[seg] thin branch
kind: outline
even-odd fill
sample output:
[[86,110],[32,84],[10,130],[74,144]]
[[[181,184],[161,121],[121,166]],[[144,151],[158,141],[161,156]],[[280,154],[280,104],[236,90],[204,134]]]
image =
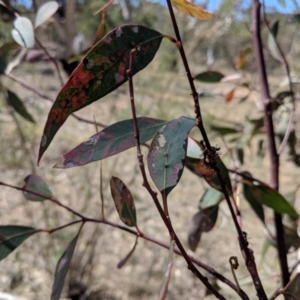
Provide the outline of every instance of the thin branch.
[[57,61],[53,58],[47,50],[42,44],[36,36],[35,39],[35,40],[38,45],[44,52],[53,63],[55,67],[58,74],[58,76],[62,87],[64,85],[64,81],[61,74]]
[[[142,235],[139,231],[135,231],[129,228],[109,221],[109,220],[101,218],[102,219],[95,219],[86,217],[79,213],[66,206],[61,204],[61,202],[56,199],[56,201],[52,201],[56,204],[64,208],[75,215],[81,219],[72,222],[50,230],[52,232],[59,230],[77,223],[83,222],[87,222],[102,223],[127,232],[136,236],[138,236],[144,239],[169,250],[170,245],[164,243],[143,233]],[[189,256],[190,261],[194,263],[198,266],[204,269],[224,283],[230,287],[244,300],[249,300],[248,296],[243,290],[239,290],[237,286],[232,282],[219,273],[211,267],[194,258]],[[15,189],[21,191],[25,191],[34,195],[47,199],[44,195],[30,191],[20,187],[12,185],[2,182],[0,182],[0,186],[4,186]],[[183,256],[182,252],[175,248],[174,251],[177,255]],[[36,232],[48,232],[50,231],[41,229]]]
[[[264,122],[267,133],[268,145],[270,160],[270,186],[276,190],[279,190],[279,157],[277,150],[275,139],[275,135],[272,112],[272,105],[268,82],[267,78],[265,62],[263,54],[263,49],[260,28],[260,11],[261,5],[259,0],[252,0],[252,31],[255,55],[260,84],[264,107]],[[284,234],[282,219],[282,214],[274,213],[276,232],[276,238],[282,278],[282,283],[284,287],[289,281],[289,276],[287,258],[285,247]]]
[[168,230],[170,235],[171,241],[175,240],[176,244],[183,256],[187,263],[188,267],[197,278],[203,283],[205,287],[209,290],[219,299],[225,299],[209,282],[207,278],[200,273],[200,272],[194,265],[190,259],[175,232],[172,225],[169,217],[165,213],[161,206],[159,201],[157,197],[157,193],[152,190],[148,181],[143,160],[143,156],[141,150],[139,131],[134,101],[134,95],[132,67],[133,62],[136,50],[130,52],[129,70],[128,68],[127,72],[129,87],[130,98],[132,113],[134,129],[134,136],[136,140],[137,144],[137,156],[139,164],[143,179],[143,185],[146,189],[152,198],[158,210],[160,215]]
[[[292,105],[292,109],[287,109],[290,111],[290,115],[286,131],[285,132],[284,137],[277,151],[278,155],[280,155],[283,151],[285,147],[286,146],[291,132],[296,110],[296,102],[290,72],[290,68],[284,53],[283,52],[275,36],[274,35],[274,40],[281,57],[281,62],[284,68],[287,75],[289,84],[289,88],[291,95]],[[269,31],[269,34],[272,34],[266,17],[265,9],[265,5],[263,3],[263,14],[265,23]]]

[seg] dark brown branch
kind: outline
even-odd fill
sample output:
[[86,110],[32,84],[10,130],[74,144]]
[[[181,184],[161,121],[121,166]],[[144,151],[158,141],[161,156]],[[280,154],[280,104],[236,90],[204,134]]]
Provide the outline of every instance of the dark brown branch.
[[[231,213],[232,218],[238,234],[240,246],[246,262],[246,265],[251,276],[258,295],[260,300],[266,300],[267,298],[263,287],[260,280],[256,267],[255,260],[253,254],[248,247],[248,245],[244,238],[243,233],[240,226],[235,213],[226,187],[224,179],[221,174],[219,169],[215,163],[213,163],[216,172],[221,185],[222,191],[224,194],[226,201]],[[190,86],[191,90],[191,94],[193,98],[194,102],[194,109],[196,117],[198,127],[200,131],[204,141],[206,149],[210,152],[214,152],[214,150],[210,143],[205,130],[201,114],[201,111],[199,103],[199,97],[194,84],[194,79],[191,74],[188,62],[186,57],[181,38],[171,2],[171,0],[167,0],[168,7],[172,23],[175,33],[177,41],[177,44]]]
[[[271,99],[267,77],[265,62],[263,54],[263,49],[260,30],[260,13],[261,5],[258,0],[252,0],[252,29],[254,48],[259,80],[261,88],[262,99],[264,106],[264,123],[267,133],[268,145],[270,160],[270,186],[276,190],[279,190],[279,156],[277,151],[272,113],[272,106]],[[277,246],[281,270],[283,287],[289,282],[289,276],[286,252],[285,247],[284,234],[282,220],[282,214],[274,213]]]
[[[215,295],[217,299],[225,300],[225,298],[211,285],[206,277],[202,275],[198,269],[194,265],[190,258],[187,254],[184,248],[176,234],[174,230],[170,219],[168,215],[166,215],[164,210],[163,210],[157,197],[157,193],[152,190],[148,181],[143,160],[143,156],[141,150],[140,139],[134,100],[133,76],[132,72],[133,60],[137,50],[133,50],[130,54],[129,68],[127,71],[128,80],[129,84],[129,90],[131,107],[133,120],[134,130],[134,136],[136,140],[137,144],[137,156],[139,163],[140,170],[142,174],[143,180],[143,185],[146,189],[152,198],[158,210],[160,215],[168,230],[170,235],[171,243],[173,239],[174,240],[182,255],[186,261],[188,266],[188,269],[202,282],[205,287]],[[166,200],[164,197],[164,204],[166,204]]]

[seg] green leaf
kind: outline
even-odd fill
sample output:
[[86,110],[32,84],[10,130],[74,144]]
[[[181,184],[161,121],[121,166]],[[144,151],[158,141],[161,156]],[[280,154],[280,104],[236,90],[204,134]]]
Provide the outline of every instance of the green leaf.
[[76,235],[69,244],[59,260],[56,269],[54,279],[53,288],[52,286],[51,300],[59,300],[63,287],[66,275],[68,271],[70,264],[76,245],[78,239],[78,235]]
[[199,74],[195,76],[195,80],[196,80],[208,83],[216,83],[221,81],[224,76],[222,73],[215,71],[208,71],[200,73]]
[[236,148],[236,152],[239,163],[242,165],[244,164],[244,150],[241,148]]
[[17,17],[14,22],[13,24],[14,28],[13,28],[11,33],[13,38],[17,43],[23,47],[30,48],[34,47],[35,42],[34,31],[31,21],[28,18],[24,17]]
[[9,225],[5,226],[0,226],[0,260],[4,259],[7,256],[13,251],[25,240],[29,237],[37,232],[36,228],[31,227],[12,225]]
[[56,133],[66,120],[70,114],[88,105],[110,93],[128,80],[127,75],[127,70],[129,69],[130,55],[134,49],[134,60],[132,66],[132,74],[134,75],[146,67],[153,59],[159,47],[163,37],[161,33],[146,27],[137,25],[124,25],[111,31],[89,51],[85,57],[72,74],[68,81],[59,93],[49,113],[41,141],[38,159],[39,161],[51,142]]
[[247,183],[244,183],[243,186],[243,191],[245,199],[246,199],[254,211],[263,223],[265,222],[265,219],[263,207],[261,203],[257,200],[253,191],[251,187],[252,186]]
[[4,72],[11,57],[13,52],[18,48],[19,48],[19,44],[18,46],[14,41],[10,41],[0,45],[0,74]]
[[296,24],[300,23],[300,14],[298,13],[291,16],[289,16],[287,20],[286,19],[285,24],[293,24],[297,23]]
[[[93,161],[101,160],[126,150],[132,147],[136,146],[136,140],[134,136],[134,128],[132,119],[116,123],[104,129],[91,137],[64,155],[57,163],[54,167],[59,168],[68,168],[85,165]],[[144,143],[151,139],[162,126],[167,123],[166,121],[145,117],[137,118],[137,120],[140,136],[140,142]]]
[[196,122],[194,118],[181,116],[180,118],[170,121],[159,130],[152,141],[148,155],[148,168],[152,179],[159,190],[163,195],[167,196],[179,181],[183,171],[187,147],[187,141],[190,130],[194,127]]
[[7,103],[19,114],[25,119],[30,122],[35,123],[34,119],[33,118],[28,112],[26,109],[25,105],[23,103],[15,93],[9,90],[7,90]]
[[[23,191],[23,194],[26,199],[32,201],[43,201],[47,199],[51,199],[52,197],[52,193],[48,186],[40,176],[36,174],[33,174],[29,175],[24,179],[25,183],[24,187],[22,187],[28,191]],[[27,192],[30,191],[34,193]],[[41,195],[43,196],[38,196]]]
[[120,179],[116,177],[112,177],[110,181],[110,185],[111,193],[113,199],[120,218],[125,225],[132,227],[137,225],[136,212],[134,201],[134,200],[130,191],[127,187]]
[[[296,211],[283,196],[276,191],[267,186],[259,184],[255,184],[247,181],[244,185],[244,194],[245,192],[245,187],[248,195],[251,195],[252,199],[252,201],[255,201],[261,204],[273,209],[276,212],[282,214],[287,214],[293,216],[291,217],[296,217],[299,215]],[[248,196],[247,200],[249,201],[249,196]]]
[[211,128],[212,131],[214,131],[223,136],[230,134],[235,134],[240,133],[240,130],[236,130],[238,129],[232,127],[220,126],[212,125]]
[[191,250],[194,251],[196,250],[200,241],[202,233],[205,232],[209,232],[214,226],[217,220],[218,212],[218,205],[213,205],[215,206],[208,207],[197,212],[193,217],[189,225],[188,234],[188,243]]
[[133,247],[127,255],[118,263],[117,268],[120,269],[125,265],[134,252],[138,243],[138,236],[136,236],[135,242]]
[[35,28],[36,28],[41,25],[45,22],[56,12],[59,7],[58,2],[56,1],[49,1],[40,6],[37,12],[35,19]]
[[268,47],[270,52],[274,59],[275,59],[281,62],[282,61],[282,57],[279,49],[277,45],[276,39],[279,28],[279,21],[277,20],[272,26],[270,29],[270,31],[268,37]]
[[210,187],[206,189],[199,202],[199,209],[204,209],[213,206],[217,205],[225,198],[223,193],[211,187]]

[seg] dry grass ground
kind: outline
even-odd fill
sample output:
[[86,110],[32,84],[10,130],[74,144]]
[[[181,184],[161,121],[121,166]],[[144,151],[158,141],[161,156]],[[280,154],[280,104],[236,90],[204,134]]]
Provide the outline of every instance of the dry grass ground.
[[[97,300],[157,299],[166,268],[168,251],[141,239],[133,256],[122,269],[117,269],[117,264],[128,252],[134,244],[134,237],[124,232],[104,225],[86,224],[80,238],[72,263],[70,275],[67,280],[63,299],[67,299],[68,285],[73,292],[81,288],[86,294],[81,299]],[[51,168],[61,155],[95,133],[95,127],[70,118],[60,130],[36,171],[47,181],[54,194],[61,202],[90,217],[100,217],[99,174],[100,167],[98,162],[83,167],[64,170]],[[74,226],[51,235],[39,234],[28,239],[12,254],[0,263],[0,291],[14,294],[29,300],[47,300],[50,296],[54,271],[58,259],[78,228]],[[24,177],[33,171],[25,147],[36,161],[39,142],[49,109],[51,104],[6,78],[4,82],[23,99],[36,121],[36,126],[17,118],[27,142],[22,142],[13,120],[3,104],[0,111],[1,140],[0,145],[0,180],[8,183],[22,185]],[[154,63],[134,78],[138,115],[169,119],[184,115],[193,115],[193,109],[187,81],[184,74],[158,73],[159,66]],[[112,175],[121,178],[130,188],[135,198],[139,226],[145,233],[168,244],[168,234],[149,196],[141,185],[135,148],[103,161],[105,210],[109,220],[120,223],[109,190],[109,180]],[[230,256],[239,257],[240,267],[236,272],[242,288],[249,294],[250,299],[255,299],[255,291],[244,265],[238,245],[237,238],[226,204],[222,203],[217,225],[210,233],[204,234],[196,253],[188,252],[232,280],[228,261]],[[34,226],[38,228],[52,228],[74,220],[74,216],[49,202],[42,203],[26,202],[18,191],[6,188],[0,188],[0,224],[17,224]],[[206,184],[185,169],[180,182],[169,198],[170,212],[176,232],[187,249],[187,227],[192,216],[197,210],[197,206]],[[278,286],[278,267],[275,249],[271,249],[261,261],[261,253],[265,235],[264,228],[245,201],[241,199],[244,229],[248,234],[251,247],[254,251],[259,272],[269,296]],[[204,117],[211,115],[240,122],[250,115],[255,117],[260,114],[253,101],[258,94],[240,105],[236,99],[227,105],[221,95],[232,89],[230,84],[218,86],[196,85],[220,96],[200,98]],[[108,124],[131,117],[126,84],[116,91],[79,112],[80,116]],[[194,278],[181,257],[176,256],[168,297],[175,300],[215,299],[211,296],[206,296],[202,284]],[[59,90],[59,83],[54,75],[45,74],[48,69],[55,71],[52,65],[47,63],[38,65],[23,65],[13,73],[54,99]],[[281,170],[282,192],[286,193],[297,185],[299,171],[283,156]],[[265,158],[261,167],[255,166],[255,149],[247,151],[245,170],[249,170],[259,178],[268,182],[268,159]],[[238,299],[237,295],[222,283],[218,282],[226,299]],[[227,151],[221,140],[215,139],[212,143],[219,143],[224,155]],[[271,221],[272,213],[267,210],[267,218]],[[225,158],[226,164],[231,165],[230,161]]]

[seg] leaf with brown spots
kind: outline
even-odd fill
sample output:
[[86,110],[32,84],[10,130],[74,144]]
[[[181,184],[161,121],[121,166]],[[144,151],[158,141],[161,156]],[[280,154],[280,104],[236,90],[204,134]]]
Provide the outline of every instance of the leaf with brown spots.
[[136,226],[137,222],[136,217],[136,213],[134,201],[132,195],[130,191],[124,183],[120,179],[116,177],[112,177],[110,181],[110,184],[111,194],[118,212],[120,218],[124,224],[131,227]]
[[70,114],[88,105],[110,93],[128,80],[126,72],[129,68],[130,52],[135,49],[132,73],[134,75],[146,67],[153,59],[160,45],[163,35],[156,31],[140,25],[125,25],[115,29],[110,32],[91,49],[79,65],[74,71],[67,82],[59,93],[49,113],[41,141],[38,159],[38,163],[46,149],[47,149],[58,130],[64,123]]
[[188,140],[188,135],[190,131],[195,125],[196,121],[194,118],[182,116],[169,122],[158,131],[151,144],[148,156],[148,168],[153,181],[161,193],[165,196],[167,196],[179,181],[183,172]]
[[[136,146],[136,140],[134,136],[134,132],[133,119],[121,121],[109,126],[95,134],[79,145],[65,154],[59,160],[54,167],[59,168],[69,168],[84,165],[94,161],[101,160],[113,155],[117,154],[130,148]],[[145,117],[139,117],[137,121],[140,137],[140,143],[144,143],[151,139],[156,133],[166,122],[166,121]]]

